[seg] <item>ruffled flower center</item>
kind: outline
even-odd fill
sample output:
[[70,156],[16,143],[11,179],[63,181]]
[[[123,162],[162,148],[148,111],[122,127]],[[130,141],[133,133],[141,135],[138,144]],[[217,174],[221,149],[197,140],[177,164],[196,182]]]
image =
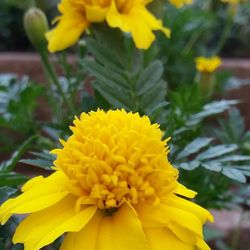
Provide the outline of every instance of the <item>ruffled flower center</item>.
[[116,110],[105,113],[104,111],[91,112],[90,114],[82,114],[80,119],[75,118],[74,125],[76,126],[70,127],[74,134],[66,142],[62,141],[63,148],[52,151],[58,155],[57,159],[54,163],[57,168],[63,170],[70,179],[70,183],[69,187],[72,193],[79,197],[77,206],[86,205],[94,205],[101,209],[107,209],[119,207],[124,201],[134,205],[140,202],[146,202],[153,205],[159,204],[161,198],[173,192],[177,185],[178,171],[171,166],[167,159],[167,155],[166,140],[161,140],[162,134],[156,123],[152,125],[147,117],[141,117],[137,114],[127,113],[123,111]]

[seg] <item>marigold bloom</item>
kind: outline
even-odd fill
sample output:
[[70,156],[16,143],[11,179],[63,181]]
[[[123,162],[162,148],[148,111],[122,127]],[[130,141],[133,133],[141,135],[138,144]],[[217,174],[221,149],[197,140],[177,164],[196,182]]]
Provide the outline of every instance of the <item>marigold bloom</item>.
[[194,250],[198,249],[205,250],[210,249],[203,240],[202,226],[208,219],[212,222],[213,218],[207,210],[179,196],[192,198],[196,193],[188,189],[177,182],[178,172],[168,161],[166,156],[168,152],[166,145],[167,140],[162,140],[162,133],[157,124],[151,124],[148,116],[141,117],[137,114],[129,113],[123,110],[105,112],[99,111],[81,114],[80,119],[76,118],[72,127],[73,135],[66,141],[61,141],[63,147],[52,152],[57,155],[54,173],[46,178],[40,176],[32,179],[23,186],[21,195],[16,198],[6,201],[0,208],[0,220],[3,225],[12,214],[19,214],[32,213],[20,223],[13,238],[14,243],[24,243],[26,250],[37,250],[50,243],[63,234],[67,233],[60,249],[65,250],[122,250],[126,249],[135,250]]
[[184,6],[186,4],[192,4],[193,2],[193,0],[169,0],[170,3],[174,5],[178,8],[180,8]]
[[197,71],[204,73],[211,73],[215,71],[222,63],[221,59],[218,57],[204,58],[206,57],[198,57],[195,59],[196,67]]
[[163,27],[162,21],[157,19],[147,10],[146,5],[152,0],[62,0],[58,7],[61,16],[57,18],[58,24],[54,29],[47,33],[48,44],[48,48],[50,52],[62,50],[72,45],[77,42],[83,32],[89,27],[91,23],[97,23],[107,21],[108,25],[113,28],[118,28],[125,32],[131,33],[133,39],[138,49],[148,49],[154,40],[155,38],[153,31],[160,30],[166,34],[169,38],[170,34],[169,29]]

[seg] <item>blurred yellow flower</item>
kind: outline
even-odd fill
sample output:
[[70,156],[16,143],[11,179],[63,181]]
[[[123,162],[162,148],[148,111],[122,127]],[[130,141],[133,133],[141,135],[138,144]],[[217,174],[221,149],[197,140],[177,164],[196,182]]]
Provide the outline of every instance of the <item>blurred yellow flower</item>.
[[50,52],[62,50],[72,45],[77,42],[83,32],[88,28],[91,23],[97,23],[107,21],[108,25],[113,28],[118,28],[125,32],[130,32],[137,48],[142,49],[148,49],[154,40],[155,38],[153,31],[160,30],[168,37],[170,36],[170,30],[163,27],[162,21],[157,19],[147,10],[146,5],[152,0],[62,0],[58,7],[61,16],[54,21],[58,22],[56,27],[47,33],[48,44],[48,48]]
[[211,73],[215,71],[222,63],[220,58],[215,56],[215,57],[208,58],[202,57],[198,57],[195,59],[196,67],[197,71],[205,73]]
[[170,3],[174,5],[178,8],[180,8],[184,6],[186,4],[192,4],[193,2],[193,0],[169,0]]
[[3,225],[12,214],[21,214],[32,213],[20,223],[13,238],[14,243],[24,243],[25,250],[37,250],[49,244],[62,235],[66,233],[60,250],[111,250],[115,249],[144,250],[163,250],[167,249],[176,250],[210,250],[203,239],[202,226],[207,220],[213,221],[213,217],[207,210],[181,197],[193,198],[197,194],[177,182],[178,172],[167,160],[168,149],[166,145],[167,140],[162,140],[162,133],[157,124],[151,124],[148,116],[140,117],[138,113],[134,114],[121,110],[110,111],[106,112],[99,110],[88,114],[82,112],[80,119],[76,118],[71,129],[73,133],[66,142],[61,140],[62,148],[53,151],[57,156],[55,163],[55,172],[46,178],[40,176],[32,179],[25,184],[22,189],[23,193],[16,198],[6,201],[0,208],[0,220]]

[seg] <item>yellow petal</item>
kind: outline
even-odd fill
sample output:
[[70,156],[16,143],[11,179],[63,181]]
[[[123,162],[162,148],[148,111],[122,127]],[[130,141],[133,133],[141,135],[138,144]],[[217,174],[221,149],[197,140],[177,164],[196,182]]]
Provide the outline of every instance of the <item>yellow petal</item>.
[[195,246],[197,243],[198,238],[196,234],[195,234],[191,231],[188,229],[178,225],[174,223],[169,223],[171,224],[168,224],[167,228],[171,230],[178,239],[184,243],[190,245]]
[[0,208],[0,221],[3,225],[9,218],[13,214],[24,214],[39,211],[54,204],[60,200],[64,197],[69,193],[67,186],[68,179],[62,171],[57,171],[47,178],[37,177],[29,181],[24,185],[23,189],[25,192],[17,197],[12,199],[7,200]]
[[156,19],[146,8],[143,4],[134,4],[130,11],[126,13],[119,13],[116,6],[113,0],[111,6],[107,14],[107,21],[110,26],[115,28],[119,28],[125,32],[130,32],[135,43],[137,48],[142,49],[148,49],[152,43],[155,39],[155,36],[152,31],[159,30],[164,31],[165,35],[170,36],[170,31],[166,28],[164,28],[161,21]]
[[140,203],[139,205],[135,205],[134,207],[139,216],[140,219],[143,225],[143,228],[160,228],[164,227],[170,223],[170,220],[168,214],[166,214],[165,209],[165,207],[160,204],[161,205],[155,206],[149,205],[145,203]]
[[84,31],[89,26],[89,22],[88,22],[83,14],[79,12],[75,11],[76,12],[70,12],[61,16],[59,20],[59,22],[55,28],[45,34],[48,41],[48,49],[50,52],[54,52],[62,50],[67,48],[71,46],[78,41],[81,35]]
[[76,212],[75,207],[76,197],[69,195],[56,204],[52,206],[41,211],[35,213],[29,216],[20,223],[13,238],[13,243],[24,243],[25,247],[25,250],[37,250],[51,243],[56,239],[66,232],[77,232],[81,230],[88,222],[92,218],[96,211],[96,208],[92,206],[84,207],[80,212]]
[[197,246],[198,249],[201,250],[212,250],[210,248],[203,239],[198,239]]
[[119,250],[148,250],[150,249],[148,244],[139,219],[133,210],[128,204],[124,204],[115,212],[111,215],[97,213],[87,226],[82,229],[79,233],[69,233],[66,237],[60,250],[83,250],[81,249],[90,250],[108,250],[112,249]]
[[101,222],[103,218],[103,214],[101,211],[97,211],[93,217],[88,223],[80,232],[76,233],[69,233],[66,235],[60,248],[60,250],[83,250],[81,249],[88,250],[97,250],[96,246],[99,232],[99,227]]
[[21,191],[24,192],[31,188],[41,184],[44,182],[44,177],[42,176],[38,176],[36,177],[35,177],[27,181],[22,187]]
[[100,22],[104,21],[108,10],[108,8],[104,8],[100,6],[96,5],[85,5],[86,17],[86,19],[90,22]]
[[174,207],[170,201],[168,204],[162,203],[157,206],[143,204],[135,206],[135,208],[143,224],[143,228],[154,228],[167,227],[169,223],[176,224],[189,230],[196,234],[198,236],[202,237],[202,226],[201,222],[196,215],[191,212],[184,210],[186,209],[178,208]]
[[171,202],[171,206],[184,210],[193,214],[197,216],[200,220],[202,224],[206,223],[208,219],[212,223],[214,220],[214,219],[212,215],[209,211],[198,205],[192,202],[179,197],[174,197],[169,199],[169,202]]
[[162,229],[146,229],[145,232],[152,250],[196,250],[196,247],[189,245],[184,243],[175,236],[170,230],[165,228],[160,228]]
[[194,198],[197,194],[198,193],[194,191],[187,188],[183,185],[179,183],[178,183],[177,187],[175,191],[175,193],[186,197],[189,198]]
[[177,225],[181,226],[190,230],[197,235],[197,236],[202,237],[203,233],[202,229],[202,225],[200,221],[197,216],[192,213],[181,208],[177,208],[172,206],[168,205],[163,205],[166,213],[170,219],[172,223],[176,223]]

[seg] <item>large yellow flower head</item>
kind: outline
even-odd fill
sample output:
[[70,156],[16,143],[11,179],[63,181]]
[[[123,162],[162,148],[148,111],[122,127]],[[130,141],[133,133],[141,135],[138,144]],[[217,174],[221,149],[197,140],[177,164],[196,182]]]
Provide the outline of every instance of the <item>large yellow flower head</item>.
[[55,20],[59,22],[54,29],[47,33],[48,44],[48,48],[50,52],[62,50],[72,45],[77,42],[84,31],[89,27],[91,23],[97,23],[106,21],[109,26],[113,28],[118,28],[125,32],[130,32],[137,48],[142,49],[148,49],[155,38],[153,31],[156,30],[162,30],[169,38],[170,34],[169,29],[163,27],[162,21],[155,18],[146,7],[146,5],[153,0],[62,0],[58,7],[61,14],[62,15]]
[[178,172],[167,160],[168,149],[166,145],[167,140],[162,140],[162,133],[157,124],[151,124],[148,116],[141,117],[137,114],[129,113],[123,110],[107,111],[98,110],[97,112],[83,113],[80,119],[76,118],[71,128],[73,135],[66,141],[61,141],[63,147],[52,152],[57,155],[54,173],[46,178],[40,176],[32,179],[23,186],[21,195],[16,198],[6,201],[0,208],[0,220],[3,225],[12,214],[22,214],[31,213],[19,225],[13,238],[14,243],[24,243],[25,250],[37,250],[50,243],[65,233],[66,234],[60,249],[65,250],[168,250],[206,250],[210,249],[203,240],[202,226],[208,219],[213,220],[211,214],[203,208],[181,197],[182,196],[193,198],[196,192],[189,190],[177,182]]
[[195,60],[196,65],[196,69],[200,72],[205,73],[211,73],[217,70],[218,68],[222,63],[221,59],[219,57],[215,56],[210,58],[202,57],[197,57]]

